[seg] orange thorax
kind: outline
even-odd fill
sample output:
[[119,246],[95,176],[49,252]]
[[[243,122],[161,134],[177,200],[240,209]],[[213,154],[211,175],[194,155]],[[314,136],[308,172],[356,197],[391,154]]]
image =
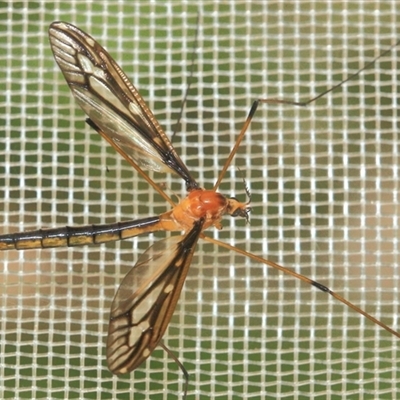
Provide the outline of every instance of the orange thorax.
[[187,231],[192,227],[194,222],[202,218],[206,218],[202,229],[205,229],[213,225],[218,229],[221,229],[220,221],[224,214],[228,214],[233,215],[239,209],[246,210],[247,204],[241,203],[234,199],[229,199],[219,193],[212,190],[197,189],[192,191],[177,205],[171,210],[165,213],[160,216],[161,221],[165,230],[182,230]]

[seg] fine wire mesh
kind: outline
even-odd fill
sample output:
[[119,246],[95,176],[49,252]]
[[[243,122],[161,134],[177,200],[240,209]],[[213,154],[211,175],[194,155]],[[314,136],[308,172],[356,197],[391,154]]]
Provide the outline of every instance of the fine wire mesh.
[[[1,58],[0,69],[1,115],[4,134],[0,144],[1,233],[59,226],[106,223],[159,214],[167,209],[162,199],[88,126],[53,59],[47,37],[48,25],[56,19],[74,23],[107,48],[142,94],[168,134],[177,130],[172,141],[197,180],[207,188],[211,188],[255,98],[264,97],[306,100],[346,78],[399,39],[397,2],[366,2],[243,1],[139,2],[138,1],[0,2]],[[276,262],[323,283],[398,331],[399,263],[397,92],[397,47],[359,77],[304,109],[285,105],[261,105],[220,190],[245,200],[244,178],[253,196],[250,223],[225,217],[223,230],[207,234]],[[360,399],[390,399],[399,398],[399,340],[321,292],[258,263],[203,242],[199,244],[178,305],[164,340],[190,373],[188,399]],[[109,307],[120,281],[150,244],[164,235],[157,235],[94,247],[2,252],[0,356],[0,398],[180,399],[183,377],[175,364],[160,348],[132,374],[116,377],[107,370],[105,352]],[[177,177],[153,176],[173,198],[184,195],[184,187]],[[192,81],[181,123],[176,128],[176,120],[188,82]]]

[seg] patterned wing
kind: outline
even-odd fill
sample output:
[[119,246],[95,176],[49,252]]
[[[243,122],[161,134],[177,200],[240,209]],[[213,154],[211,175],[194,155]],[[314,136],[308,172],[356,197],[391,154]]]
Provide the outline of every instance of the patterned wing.
[[203,219],[194,224],[193,228],[184,236],[173,236],[157,242],[152,246],[141,256],[136,264],[123,280],[117,292],[111,307],[109,330],[107,345],[107,357],[109,369],[116,374],[128,373],[138,367],[153,351],[161,339],[171,319],[190,265],[195,247],[203,226]]
[[143,168],[161,172],[175,172],[184,179],[189,190],[199,186],[191,176],[151,111],[145,103],[142,97],[107,51],[91,37],[73,25],[63,22],[53,22],[49,29],[49,39],[54,56],[74,96],[81,107],[96,127],[105,135],[107,139],[129,162],[133,162]]

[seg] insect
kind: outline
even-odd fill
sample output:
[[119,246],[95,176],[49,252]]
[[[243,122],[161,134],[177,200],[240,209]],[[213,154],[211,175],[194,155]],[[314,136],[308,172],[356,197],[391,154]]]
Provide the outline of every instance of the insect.
[[[170,204],[171,209],[160,215],[109,225],[87,226],[74,228],[68,227],[4,235],[0,236],[0,250],[45,248],[96,244],[131,238],[140,234],[158,231],[184,231],[183,235],[171,236],[157,242],[142,254],[135,265],[123,280],[112,303],[107,344],[107,362],[112,373],[121,374],[135,370],[153,351],[160,342],[172,316],[190,265],[197,241],[201,238],[289,274],[327,293],[397,337],[399,334],[325,286],[256,255],[206,236],[203,232],[213,226],[221,230],[221,220],[224,214],[249,219],[250,201],[242,202],[219,194],[217,190],[260,103],[276,102],[291,103],[286,101],[261,99],[254,102],[237,140],[212,189],[202,189],[190,173],[139,93],[109,54],[91,37],[73,25],[62,22],[54,22],[49,29],[50,44],[56,60],[77,102],[88,116],[87,122]],[[176,205],[142,169],[176,174],[184,180],[188,195]],[[316,101],[319,95],[308,102]]]

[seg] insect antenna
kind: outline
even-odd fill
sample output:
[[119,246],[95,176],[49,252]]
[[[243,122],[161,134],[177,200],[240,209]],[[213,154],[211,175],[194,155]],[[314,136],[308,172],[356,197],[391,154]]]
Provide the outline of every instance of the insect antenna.
[[243,183],[246,195],[248,197],[248,201],[247,204],[250,204],[251,202],[251,193],[246,181],[245,177],[242,170],[239,167],[237,168],[242,178]]
[[233,159],[237,152],[243,138],[254,116],[259,104],[284,104],[302,107],[305,107],[310,104],[329,93],[339,88],[349,81],[360,75],[364,71],[368,69],[376,63],[381,58],[388,54],[396,47],[400,44],[400,39],[397,42],[381,53],[371,61],[367,63],[360,69],[356,73],[352,74],[345,79],[344,80],[305,102],[300,102],[274,98],[261,98],[254,101],[241,130],[239,133],[234,146],[225,162],[225,163],[213,188],[215,191],[219,187]]

